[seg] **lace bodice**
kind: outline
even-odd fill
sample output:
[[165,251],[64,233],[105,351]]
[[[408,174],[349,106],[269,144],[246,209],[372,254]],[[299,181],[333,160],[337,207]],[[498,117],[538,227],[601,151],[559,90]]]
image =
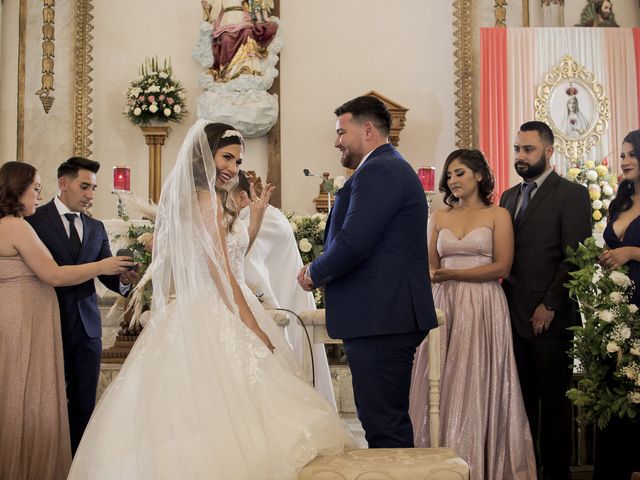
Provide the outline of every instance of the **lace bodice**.
[[247,227],[240,219],[236,219],[233,225],[231,232],[227,232],[227,246],[229,255],[230,267],[232,272],[239,283],[245,283],[244,270],[244,259],[249,243],[249,236]]

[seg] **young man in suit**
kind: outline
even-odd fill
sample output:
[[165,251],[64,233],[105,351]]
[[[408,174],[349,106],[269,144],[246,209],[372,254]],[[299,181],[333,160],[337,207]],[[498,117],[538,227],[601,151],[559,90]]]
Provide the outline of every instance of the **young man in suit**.
[[[59,195],[47,204],[37,209],[35,214],[26,218],[59,265],[75,265],[93,262],[112,256],[105,228],[101,222],[91,218],[84,213],[92,204],[96,186],[96,175],[101,165],[97,162],[79,157],[72,157],[58,167],[58,179]],[[94,281],[90,280],[79,285],[56,288],[60,311],[64,356],[65,377],[72,450],[74,454],[95,406],[102,348],[100,313],[98,307]],[[136,272],[128,272],[119,276],[99,276],[100,281],[111,290],[121,294],[127,294],[131,283],[137,279]]]
[[335,111],[337,136],[335,146],[341,153],[342,166],[356,170],[336,195],[325,233],[324,254],[300,271],[298,279],[303,288],[325,287],[327,329],[330,336],[343,340],[352,376],[356,407],[370,448],[413,447],[413,431],[408,413],[410,380],[415,350],[430,329],[437,326],[429,278],[426,230],[427,226],[427,206],[423,190],[414,170],[388,142],[391,120],[390,113],[382,102],[373,96],[363,96],[347,102]]
[[568,354],[573,335],[568,328],[580,323],[580,316],[564,285],[569,279],[570,266],[565,262],[567,246],[574,247],[591,235],[591,202],[585,187],[558,176],[549,163],[554,150],[554,135],[550,128],[542,122],[532,121],[521,125],[515,144],[515,169],[524,181],[504,192],[499,205],[508,209],[514,220],[515,242],[514,260],[510,274],[502,283],[509,305],[513,333],[514,349],[522,392],[534,443],[540,447],[536,457],[544,479],[571,479],[569,468],[571,452],[571,405],[566,395],[572,376],[572,361]]

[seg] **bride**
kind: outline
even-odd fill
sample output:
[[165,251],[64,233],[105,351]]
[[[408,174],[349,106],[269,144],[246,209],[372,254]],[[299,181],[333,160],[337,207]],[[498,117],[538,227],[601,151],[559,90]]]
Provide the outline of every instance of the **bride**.
[[249,304],[233,274],[241,267],[248,237],[240,220],[229,227],[229,215],[234,211],[227,206],[225,186],[232,182],[243,153],[243,138],[231,126],[198,120],[190,129],[178,155],[176,165],[165,182],[158,207],[152,264],[153,298],[152,315],[119,374],[103,396],[87,428],[72,465],[69,479],[295,479],[298,470],[317,455],[337,454],[352,442],[335,411],[307,384],[298,377],[290,348],[259,302]]

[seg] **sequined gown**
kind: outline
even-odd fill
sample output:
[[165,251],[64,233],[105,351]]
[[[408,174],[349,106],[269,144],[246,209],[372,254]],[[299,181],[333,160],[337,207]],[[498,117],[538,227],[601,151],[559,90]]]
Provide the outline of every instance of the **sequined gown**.
[[[294,480],[301,467],[316,456],[339,453],[351,440],[338,415],[312,387],[297,376],[291,352],[277,326],[252,294],[245,296],[255,316],[276,347],[273,355],[253,332],[225,306],[216,290],[212,289],[195,301],[183,301],[178,298],[161,311],[154,313],[137,340],[120,373],[104,394],[91,419],[75,457],[69,478],[81,480],[165,480],[182,478],[192,480]],[[239,220],[228,238],[230,262],[236,275],[241,272],[248,239],[246,228]],[[205,253],[198,251],[202,258],[202,265],[206,265]]]
[[58,302],[53,288],[37,278],[20,256],[12,257],[0,257],[0,479],[23,480],[41,479],[62,480],[66,478],[71,462],[71,451],[66,403],[63,364],[63,355]]
[[[471,480],[536,479],[536,464],[530,432],[519,383],[513,351],[509,312],[505,297],[498,281],[476,282],[447,281],[433,285],[434,304],[445,313],[446,322],[441,338],[440,446],[451,448],[471,466]],[[463,269],[489,264],[493,261],[493,231],[486,227],[478,227],[459,240],[446,228],[439,232],[437,246],[442,268]],[[429,389],[427,377],[428,337],[416,353],[411,389],[410,410],[417,447],[429,447],[428,401]]]

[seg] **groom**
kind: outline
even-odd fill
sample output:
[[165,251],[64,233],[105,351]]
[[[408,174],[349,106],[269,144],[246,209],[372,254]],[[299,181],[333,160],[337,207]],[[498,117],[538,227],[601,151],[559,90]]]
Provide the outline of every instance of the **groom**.
[[383,102],[372,96],[362,96],[345,103],[335,111],[337,136],[335,147],[340,150],[342,166],[356,170],[336,195],[326,229],[324,254],[299,272],[298,281],[305,290],[325,286],[327,331],[331,337],[343,340],[352,376],[356,407],[370,448],[394,448],[413,447],[413,431],[408,413],[410,381],[415,351],[430,329],[437,326],[428,272],[427,238],[427,205],[422,187],[413,169],[388,142],[391,120],[390,114]]

